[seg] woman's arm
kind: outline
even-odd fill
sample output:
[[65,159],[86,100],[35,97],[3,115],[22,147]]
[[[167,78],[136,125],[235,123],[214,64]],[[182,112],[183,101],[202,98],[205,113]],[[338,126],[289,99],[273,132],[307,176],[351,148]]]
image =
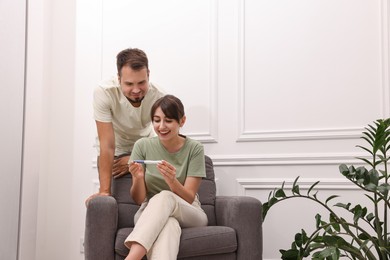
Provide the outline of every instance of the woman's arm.
[[146,193],[145,175],[145,171],[142,165],[138,163],[131,162],[129,166],[129,172],[131,173],[132,177],[132,185],[130,190],[130,194],[135,202],[139,205],[141,205],[144,200],[145,200],[147,192]]
[[157,164],[157,168],[163,176],[166,182],[170,188],[170,190],[182,198],[189,203],[192,204],[194,200],[202,179],[201,177],[187,177],[183,186],[176,178],[176,169],[172,165],[165,161],[160,162],[162,163]]

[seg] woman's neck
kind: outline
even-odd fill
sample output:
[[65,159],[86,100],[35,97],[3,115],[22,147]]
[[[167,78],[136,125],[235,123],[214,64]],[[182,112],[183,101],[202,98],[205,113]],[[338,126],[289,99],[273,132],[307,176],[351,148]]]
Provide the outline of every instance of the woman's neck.
[[160,140],[165,149],[170,153],[175,153],[179,151],[183,146],[185,142],[185,137],[181,135],[178,135],[176,138],[165,141]]

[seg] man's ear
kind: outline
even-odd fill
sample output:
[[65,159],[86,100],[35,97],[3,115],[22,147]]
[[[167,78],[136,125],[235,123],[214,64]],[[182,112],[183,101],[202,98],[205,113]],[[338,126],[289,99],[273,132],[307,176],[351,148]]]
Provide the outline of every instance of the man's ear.
[[118,80],[119,84],[121,81],[121,76],[118,74],[120,73],[117,74]]
[[180,121],[180,127],[184,127],[182,126],[184,125],[186,120],[186,116],[183,116],[181,120]]

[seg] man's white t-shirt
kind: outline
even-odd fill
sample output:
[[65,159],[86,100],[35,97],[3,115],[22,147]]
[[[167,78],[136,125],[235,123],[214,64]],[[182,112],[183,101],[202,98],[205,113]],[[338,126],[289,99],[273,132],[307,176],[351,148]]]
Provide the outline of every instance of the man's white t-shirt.
[[[134,107],[131,104],[123,94],[117,78],[113,77],[112,79],[104,81],[95,89],[93,98],[94,118],[96,121],[103,122],[112,122],[115,136],[115,156],[131,152],[135,142],[142,137],[149,137],[155,135],[151,122],[151,118],[150,114],[151,108],[155,101],[164,95],[163,91],[153,84],[149,82],[149,88],[144,98],[141,103],[140,107]],[[100,152],[99,145],[97,144],[99,154]]]

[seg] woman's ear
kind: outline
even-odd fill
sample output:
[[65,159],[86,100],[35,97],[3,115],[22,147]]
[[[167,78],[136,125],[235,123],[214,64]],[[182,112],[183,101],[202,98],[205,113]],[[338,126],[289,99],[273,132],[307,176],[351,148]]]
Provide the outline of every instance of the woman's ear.
[[180,124],[179,124],[181,128],[185,123],[186,119],[186,116],[183,116],[180,121]]

